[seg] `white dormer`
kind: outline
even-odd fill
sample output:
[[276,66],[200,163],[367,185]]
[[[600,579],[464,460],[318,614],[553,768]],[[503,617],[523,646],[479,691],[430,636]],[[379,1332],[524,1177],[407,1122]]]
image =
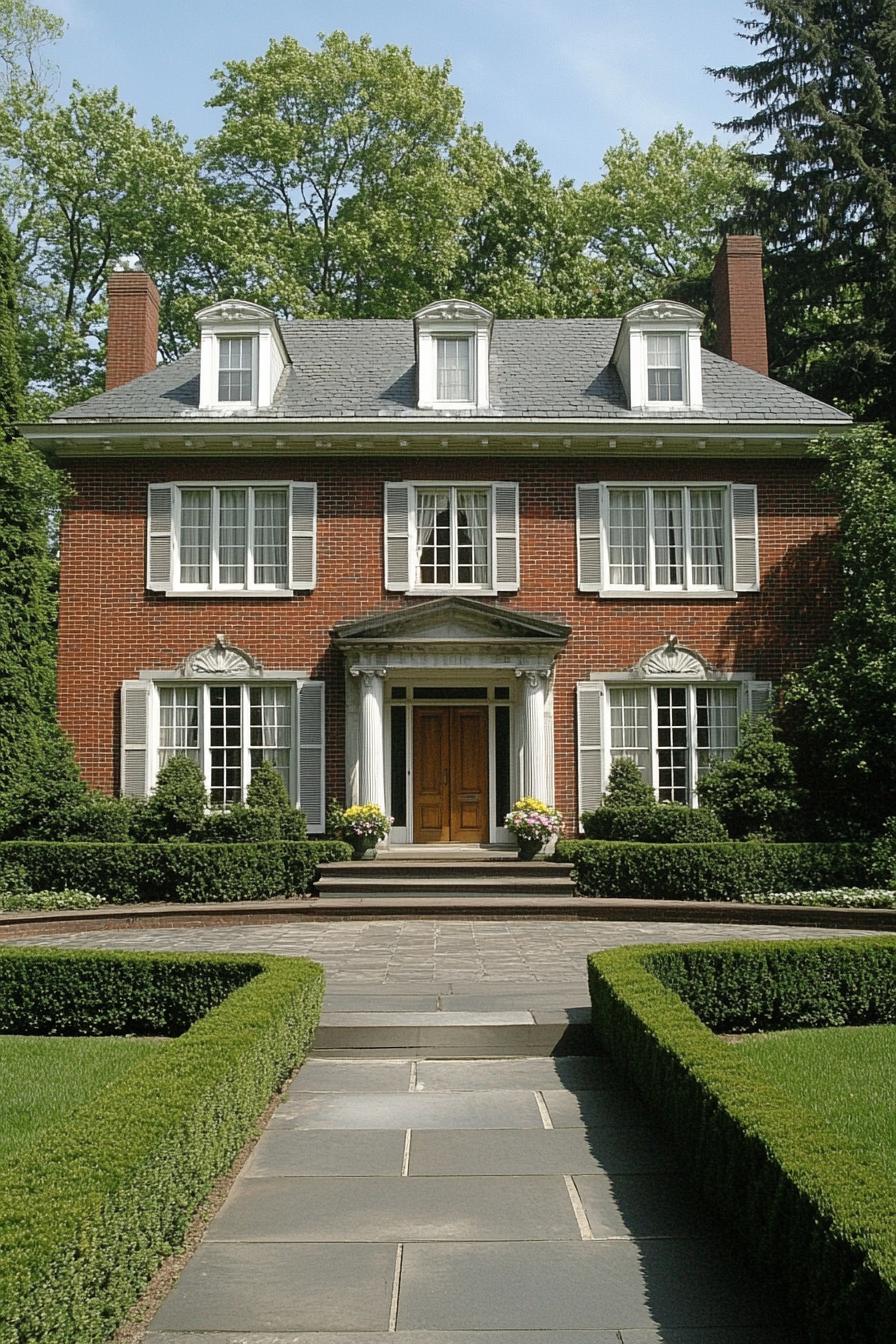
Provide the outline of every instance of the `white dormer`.
[[489,405],[489,344],[493,315],[479,305],[465,300],[449,299],[429,304],[414,316],[417,346],[418,407],[422,409],[447,410],[487,409]]
[[200,329],[200,410],[215,410],[220,412],[270,408],[282,373],[289,360],[274,313],[258,304],[227,299],[198,312],[196,319]]
[[637,306],[623,317],[612,358],[624,386],[630,408],[655,413],[685,409],[701,410],[703,405],[702,391],[701,332],[704,314],[686,305],[675,301],[657,300]]

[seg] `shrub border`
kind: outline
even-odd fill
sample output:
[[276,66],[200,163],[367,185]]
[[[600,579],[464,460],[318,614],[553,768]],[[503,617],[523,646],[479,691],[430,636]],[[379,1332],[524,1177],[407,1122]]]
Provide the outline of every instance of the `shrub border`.
[[102,962],[105,974],[114,962],[136,962],[202,967],[254,971],[253,978],[230,993],[184,1033],[126,1073],[64,1123],[44,1132],[1,1170],[0,1201],[0,1344],[56,1344],[102,1344],[122,1321],[159,1264],[180,1242],[194,1212],[216,1178],[230,1167],[274,1093],[304,1057],[316,1028],[323,989],[323,970],[313,962],[251,954],[157,954],[1,948],[0,956],[56,961]]
[[[703,1196],[723,1212],[745,1250],[759,1264],[767,1278],[812,1323],[812,1339],[824,1344],[889,1344],[896,1336],[896,1219],[880,1198],[880,1175],[870,1162],[859,1160],[837,1133],[778,1089],[744,1057],[716,1037],[677,994],[663,984],[651,967],[705,951],[688,945],[650,945],[592,954],[588,964],[594,1028],[598,1040],[629,1076],[673,1135]],[[813,949],[831,956],[848,948],[896,948],[896,939],[862,939],[803,943],[808,956]],[[715,943],[705,954],[757,954],[770,964],[776,951],[799,944]]]

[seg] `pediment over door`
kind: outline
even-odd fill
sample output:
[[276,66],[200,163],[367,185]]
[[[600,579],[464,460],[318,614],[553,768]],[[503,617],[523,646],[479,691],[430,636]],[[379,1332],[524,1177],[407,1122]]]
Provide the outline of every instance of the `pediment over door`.
[[386,665],[432,665],[452,653],[464,657],[469,666],[507,664],[526,656],[526,663],[532,655],[550,663],[564,647],[569,637],[571,627],[546,617],[495,606],[472,598],[446,597],[340,624],[332,631],[334,643],[350,657],[378,659]]

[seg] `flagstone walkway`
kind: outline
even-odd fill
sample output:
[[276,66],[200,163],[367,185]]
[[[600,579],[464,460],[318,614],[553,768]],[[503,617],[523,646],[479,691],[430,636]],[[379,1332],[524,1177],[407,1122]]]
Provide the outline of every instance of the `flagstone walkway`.
[[308,1060],[192,1258],[152,1323],[145,1344],[389,1344],[605,1344],[795,1344],[799,1337],[776,1304],[739,1262],[709,1216],[694,1203],[669,1146],[606,1059],[568,1058],[428,1060]]
[[[635,943],[832,937],[831,931],[802,928],[543,919],[522,921],[328,920],[251,926],[97,931],[24,938],[29,944],[75,947],[266,952],[311,957],[325,965],[328,985],[320,1044],[329,1047],[303,1066],[187,1266],[150,1325],[145,1344],[449,1344],[800,1344],[801,1335],[739,1258],[730,1240],[694,1200],[667,1140],[609,1061],[599,1056],[525,1058],[525,1046],[544,1026],[587,1022],[586,957],[589,951]],[[426,1049],[366,1051],[357,1059],[343,1045],[373,1021],[406,1023],[416,1016],[451,1039],[443,1054],[517,1055],[513,1058],[426,1058]],[[450,1048],[454,1022],[479,1015],[489,1019],[506,1048],[481,1048]]]

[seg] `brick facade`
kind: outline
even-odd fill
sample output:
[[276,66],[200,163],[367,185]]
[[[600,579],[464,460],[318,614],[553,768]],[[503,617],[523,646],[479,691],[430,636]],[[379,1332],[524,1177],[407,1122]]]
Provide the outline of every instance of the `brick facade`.
[[[576,811],[574,684],[596,670],[625,669],[670,633],[725,671],[749,671],[772,681],[807,659],[825,634],[831,608],[833,511],[815,486],[818,467],[809,461],[652,460],[514,457],[441,459],[379,456],[372,458],[207,459],[203,460],[87,460],[66,463],[76,491],[63,523],[59,645],[59,702],[62,725],[72,737],[87,781],[111,794],[117,788],[120,684],[146,668],[172,667],[186,654],[211,642],[218,631],[270,667],[304,668],[327,681],[327,795],[344,796],[344,670],[329,637],[334,623],[422,600],[385,591],[383,571],[383,482],[390,479],[517,480],[520,488],[520,587],[518,593],[488,600],[562,620],[572,627],[570,640],[556,667],[554,716],[556,803],[570,818]],[[576,592],[575,484],[612,479],[738,481],[758,484],[761,591],[732,598],[612,599]],[[147,484],[189,478],[318,481],[317,587],[282,599],[175,597],[146,592],[144,568]]]

